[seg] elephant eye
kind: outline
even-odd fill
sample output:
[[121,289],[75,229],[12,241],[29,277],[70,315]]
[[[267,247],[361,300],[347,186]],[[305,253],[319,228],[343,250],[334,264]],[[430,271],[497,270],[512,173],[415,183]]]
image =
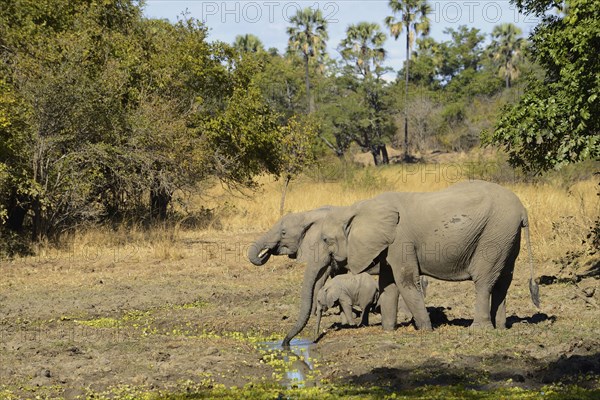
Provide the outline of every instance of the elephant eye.
[[286,233],[286,231],[284,230],[283,231],[282,229],[281,234],[283,237]]

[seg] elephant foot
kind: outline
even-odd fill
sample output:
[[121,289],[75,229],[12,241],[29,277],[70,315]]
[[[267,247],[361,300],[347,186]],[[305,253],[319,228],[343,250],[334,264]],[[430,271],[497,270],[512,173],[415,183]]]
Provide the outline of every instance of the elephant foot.
[[409,323],[412,319],[412,315],[402,315],[397,318],[400,323]]
[[473,322],[470,327],[472,329],[491,330],[495,329],[491,321],[481,321],[479,322]]
[[383,324],[382,322],[382,327],[384,331],[392,331],[396,330],[396,324]]
[[416,329],[420,331],[433,331],[433,329],[430,321],[427,321],[423,323],[419,323],[417,320],[414,321]]

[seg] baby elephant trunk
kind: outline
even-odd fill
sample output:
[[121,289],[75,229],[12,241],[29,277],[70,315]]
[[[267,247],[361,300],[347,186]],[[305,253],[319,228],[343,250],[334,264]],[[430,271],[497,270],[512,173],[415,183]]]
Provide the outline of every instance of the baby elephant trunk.
[[316,319],[317,317],[316,324],[315,335],[314,339],[315,343],[318,339],[320,334],[320,324],[323,310],[321,306],[319,305],[317,306],[316,315]]

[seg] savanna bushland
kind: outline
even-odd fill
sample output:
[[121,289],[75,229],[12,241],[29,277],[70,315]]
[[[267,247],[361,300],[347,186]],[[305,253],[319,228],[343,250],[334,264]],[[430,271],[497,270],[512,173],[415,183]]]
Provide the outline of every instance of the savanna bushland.
[[[599,159],[600,103],[600,24],[596,0],[517,0],[515,5],[540,22],[528,38],[515,25],[503,24],[486,33],[469,26],[449,26],[442,41],[430,37],[429,5],[425,0],[389,1],[389,17],[380,24],[373,20],[349,25],[342,43],[329,43],[327,20],[319,10],[304,9],[289,19],[287,51],[265,48],[258,36],[246,34],[230,44],[212,40],[207,26],[184,14],[177,23],[143,17],[143,2],[128,0],[20,0],[0,2],[0,398],[387,398],[597,398],[600,389],[599,256],[600,244]],[[383,332],[376,314],[371,327],[341,328],[335,315],[323,316],[326,332],[308,353],[290,354],[272,345],[281,340],[297,316],[304,265],[278,256],[262,267],[255,267],[244,258],[249,245],[283,214],[328,205],[348,205],[386,191],[434,191],[467,179],[486,179],[513,189],[529,212],[534,262],[541,292],[540,310],[529,301],[527,251],[518,258],[507,302],[509,330],[472,330],[473,283],[430,280],[426,302],[435,330],[423,333],[404,320],[394,332]],[[394,80],[384,79],[387,36],[410,49]],[[330,57],[337,48],[340,59]]]

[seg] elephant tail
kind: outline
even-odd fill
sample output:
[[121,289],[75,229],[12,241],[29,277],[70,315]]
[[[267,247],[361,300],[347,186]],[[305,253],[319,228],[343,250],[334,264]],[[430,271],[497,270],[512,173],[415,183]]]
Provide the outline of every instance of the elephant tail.
[[534,305],[538,308],[540,307],[539,286],[535,279],[535,274],[533,258],[529,229],[529,225],[528,218],[526,211],[524,211],[522,219],[522,226],[524,230],[527,248],[530,267],[530,271],[529,288],[532,301]]

